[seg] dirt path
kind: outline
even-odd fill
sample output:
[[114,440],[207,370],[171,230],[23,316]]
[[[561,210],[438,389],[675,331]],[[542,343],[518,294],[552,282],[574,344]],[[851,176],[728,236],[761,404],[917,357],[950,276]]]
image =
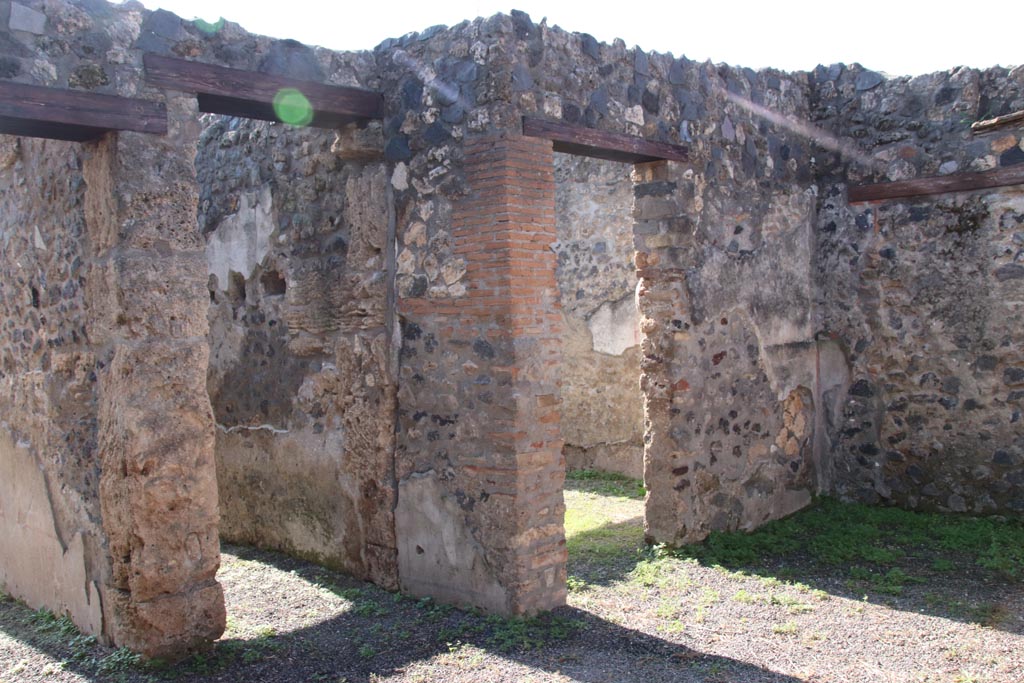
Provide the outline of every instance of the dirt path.
[[[233,681],[307,683],[495,681],[660,682],[804,682],[1024,683],[1024,584],[977,565],[973,557],[914,546],[888,551],[891,563],[851,562],[823,565],[802,552],[763,556],[751,566],[742,566],[749,537],[741,538],[724,565],[642,549],[642,506],[634,483],[596,479],[568,482],[570,574],[570,605],[535,621],[502,620],[396,596],[328,570],[272,553],[225,546],[221,574],[228,602],[228,630],[213,651],[174,666],[148,666],[127,652],[100,647],[62,620],[7,599],[0,601],[0,683],[28,681],[76,682]],[[876,548],[870,557],[889,557]]]

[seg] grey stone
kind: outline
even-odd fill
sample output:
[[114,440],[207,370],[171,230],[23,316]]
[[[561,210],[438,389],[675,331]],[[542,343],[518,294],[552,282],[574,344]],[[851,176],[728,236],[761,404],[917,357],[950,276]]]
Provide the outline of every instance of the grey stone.
[[595,60],[600,60],[600,46],[596,39],[592,36],[584,33],[580,36],[582,52]]
[[998,450],[994,452],[992,459],[993,464],[1004,466],[1010,466],[1014,464],[1015,460],[1009,452],[1004,450]]
[[513,67],[512,80],[513,90],[520,92],[530,90],[534,87],[534,79],[528,67],[524,64],[519,63]]
[[19,60],[5,56],[0,56],[0,78],[8,79],[17,76],[21,70],[21,66]]
[[462,122],[465,118],[466,112],[460,101],[453,104],[442,109],[441,118],[444,122],[455,125]]
[[951,494],[947,500],[947,507],[954,512],[967,512],[967,505],[965,499],[961,496],[957,494]]
[[439,24],[427,28],[417,34],[416,40],[420,42],[424,42],[429,40],[443,31],[447,30],[447,25]]
[[634,55],[634,70],[639,74],[643,76],[650,76],[649,60],[645,52],[637,46]]
[[993,272],[998,281],[1002,281],[1024,279],[1024,265],[1013,263],[1000,266]]
[[479,70],[477,63],[471,60],[460,60],[455,66],[453,70],[453,75],[456,80],[461,83],[469,83],[475,81],[477,78]]
[[644,90],[641,98],[642,102],[642,105],[645,111],[656,116],[660,113],[660,100],[658,93],[645,89]]
[[685,58],[680,58],[673,61],[670,67],[668,76],[670,84],[677,85],[682,85],[685,83],[686,69],[689,63]]
[[22,31],[39,35],[45,34],[47,18],[44,14],[21,4],[14,2],[10,2],[10,11],[9,28],[13,31]]
[[1020,146],[1014,146],[1000,155],[1000,165],[1005,167],[1024,163],[1024,149],[1021,149]]
[[412,158],[412,153],[409,144],[407,136],[399,134],[392,137],[386,143],[384,152],[385,160],[393,162],[402,161],[406,161]]
[[608,91],[606,87],[603,86],[592,93],[590,99],[590,106],[603,116],[607,116],[609,112],[608,108],[609,98]]
[[272,43],[267,53],[258,66],[258,70],[262,73],[284,76],[297,79],[321,82],[325,80],[323,72],[312,49],[294,40],[279,40]]
[[512,9],[510,14],[512,18],[513,24],[517,38],[522,40],[530,37],[535,32],[535,26],[532,20],[528,14],[519,10]]
[[865,91],[873,89],[883,83],[885,79],[882,75],[876,72],[866,70],[859,73],[855,80],[855,88],[859,91]]

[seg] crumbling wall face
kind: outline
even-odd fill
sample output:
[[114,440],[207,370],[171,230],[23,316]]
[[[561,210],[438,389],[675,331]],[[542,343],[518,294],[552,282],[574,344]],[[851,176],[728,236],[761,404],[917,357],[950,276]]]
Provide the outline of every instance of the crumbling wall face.
[[89,314],[88,338],[103,350],[98,369],[98,435],[100,508],[111,564],[110,588],[104,598],[104,614],[115,642],[151,656],[173,656],[211,641],[223,631],[225,618],[222,591],[214,576],[219,566],[218,507],[213,448],[213,417],[204,383],[208,361],[206,275],[202,239],[196,227],[196,178],[193,162],[198,129],[193,98],[167,97],[169,116],[178,123],[166,137],[124,133],[111,136],[91,150],[85,162],[87,238],[95,260],[85,282]]
[[[83,629],[150,655],[173,654],[218,637],[224,625],[223,597],[214,576],[219,563],[212,417],[204,384],[206,363],[205,270],[195,225],[195,184],[187,125],[165,140],[127,133],[85,146],[9,138],[4,141],[4,312],[7,340],[3,353],[3,487],[3,579],[8,589],[36,604],[69,613]],[[195,115],[188,102],[169,101],[172,113]]]
[[85,283],[91,260],[87,239],[81,145],[69,143],[0,137],[0,317],[3,322],[0,340],[0,589],[25,601],[33,608],[46,607],[69,616],[87,633],[103,632],[103,597],[110,571],[100,514],[99,491],[100,468],[97,452],[97,350],[89,337]]
[[[509,458],[549,447],[561,404],[556,367],[535,376],[543,383],[523,386],[522,356],[501,331],[512,329],[502,307],[545,301],[533,296],[510,302],[486,279],[470,277],[475,261],[491,258],[459,243],[452,228],[464,207],[488,207],[499,223],[508,220],[494,197],[476,197],[462,138],[503,132],[512,141],[524,114],[693,146],[694,165],[646,169],[636,177],[634,217],[642,319],[648,533],[654,540],[675,543],[697,540],[713,529],[748,528],[800,508],[819,487],[814,436],[814,352],[810,315],[810,248],[815,207],[808,142],[755,116],[729,96],[799,117],[808,114],[805,78],[731,70],[648,54],[535,24],[521,12],[384,44],[378,52],[390,114],[384,125],[386,158],[397,162],[392,176],[398,221],[397,294],[403,325],[399,402],[397,527],[400,540],[420,521],[403,501],[434,499],[432,518],[447,519],[445,510],[462,509],[453,528],[426,525],[399,548],[400,575],[453,577],[458,570],[426,571],[423,566],[451,567],[433,544],[414,543],[413,538],[475,538],[480,546],[467,566],[476,594],[448,595],[449,599],[499,606],[510,594],[497,587],[510,585],[503,573],[518,540],[498,518],[530,502],[511,493],[520,473]],[[508,449],[485,430],[503,410],[514,420],[525,395],[554,404],[545,418],[509,438],[528,440]],[[548,490],[560,483],[558,469],[538,466],[544,478],[530,509],[550,512]],[[524,181],[548,182],[531,159],[510,161]],[[531,272],[545,297],[549,296],[540,251]],[[506,507],[496,507],[494,483],[505,481]],[[539,320],[526,336],[548,333]],[[441,592],[439,581],[417,590]],[[491,457],[510,463],[496,469]],[[546,236],[520,240],[543,243]]]
[[556,273],[565,321],[561,391],[562,431],[568,468],[594,468],[640,478],[643,474],[643,404],[639,384],[640,349],[639,318],[636,303],[636,270],[633,261],[633,234],[631,165],[563,154],[555,154],[557,249],[558,264]]
[[[652,540],[677,544],[702,539],[709,531],[753,528],[806,506],[820,486],[821,455],[814,448],[815,382],[814,345],[810,327],[809,263],[814,200],[813,188],[794,183],[758,196],[754,186],[745,195],[726,184],[718,187],[673,164],[637,169],[637,259],[641,280],[639,293],[644,354],[642,384],[646,395],[647,443],[645,479],[648,489],[646,531]],[[751,239],[741,249],[734,248],[740,239]],[[713,177],[714,163],[704,168]]]
[[812,179],[811,144],[769,119],[752,114],[761,106],[798,119],[808,114],[806,77],[719,67],[626,48],[624,44],[601,45],[588,36],[535,25],[518,16],[520,42],[513,67],[512,100],[523,113],[690,146],[692,163],[639,167],[634,177],[634,227],[642,340],[641,382],[645,398],[645,471],[648,537],[664,543],[697,541],[713,529],[746,529],[801,508],[819,487],[814,440],[814,365],[810,268],[815,189]]
[[845,190],[848,183],[904,179],[1004,167],[1024,162],[1024,138],[1018,125],[973,135],[968,128],[974,119],[1024,109],[1024,69],[959,70],[914,78],[884,79],[873,73],[837,65],[815,71],[817,101],[815,115],[865,156],[823,155],[822,174],[831,182],[823,187],[817,231],[818,328],[846,355],[848,379],[836,385],[827,420],[829,446],[834,452],[835,492],[844,498],[921,508],[1003,514],[1024,512],[1023,444],[1020,412],[1024,395],[1024,358],[1020,335],[1024,319],[1024,192],[1011,188],[883,202],[875,205],[847,205]]
[[206,236],[206,258],[209,280],[211,360],[208,383],[217,423],[217,463],[224,539],[293,553],[390,587],[396,586],[393,459],[395,383],[391,366],[385,254],[389,227],[390,193],[383,163],[346,161],[348,145],[333,132],[209,116],[197,158],[201,201],[200,224]]

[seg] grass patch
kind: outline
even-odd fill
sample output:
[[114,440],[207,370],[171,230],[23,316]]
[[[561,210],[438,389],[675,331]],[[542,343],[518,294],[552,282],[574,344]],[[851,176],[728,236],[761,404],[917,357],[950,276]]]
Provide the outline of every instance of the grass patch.
[[642,482],[620,474],[595,470],[568,470],[566,474],[566,489],[573,490],[584,490],[606,496],[622,497],[641,501],[647,493]]
[[797,634],[798,628],[795,622],[790,621],[780,624],[776,624],[772,626],[772,632],[781,635],[792,635]]
[[578,590],[589,584],[605,584],[626,574],[646,550],[643,540],[643,490],[641,482],[620,475],[588,470],[576,470],[568,473],[564,494],[566,503],[565,528],[571,573],[574,577],[574,585],[570,590]]
[[1024,524],[992,518],[977,518],[960,515],[915,512],[894,508],[842,503],[831,498],[821,498],[815,505],[788,518],[768,523],[753,533],[733,532],[714,532],[702,543],[674,550],[661,550],[677,557],[689,557],[708,565],[719,565],[731,569],[748,568],[763,570],[766,557],[790,568],[795,557],[824,567],[849,566],[851,580],[867,582],[876,592],[899,595],[905,585],[922,580],[911,575],[904,561],[925,559],[932,572],[948,572],[961,565],[982,567],[1013,580],[1024,580]]

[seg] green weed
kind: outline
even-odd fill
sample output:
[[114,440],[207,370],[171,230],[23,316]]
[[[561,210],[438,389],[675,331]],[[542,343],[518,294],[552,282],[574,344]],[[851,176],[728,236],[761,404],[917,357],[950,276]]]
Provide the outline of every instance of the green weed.
[[776,634],[785,635],[792,635],[798,632],[798,628],[795,622],[790,621],[782,624],[777,624],[772,626],[772,632]]
[[145,663],[145,659],[140,655],[126,648],[120,648],[109,655],[99,660],[97,667],[97,673],[108,675],[119,673],[127,673],[138,670],[144,667]]
[[538,648],[552,642],[565,640],[582,627],[580,621],[556,615],[548,614],[530,618],[506,618],[494,616],[488,618],[487,622],[491,629],[488,644],[503,652],[530,650]]
[[[781,566],[774,573],[793,572],[791,558],[801,558],[825,566],[847,565],[852,579],[868,581],[880,592],[898,594],[904,585],[914,581],[899,566],[903,560],[942,552],[954,556],[965,556],[979,566],[1012,579],[1024,580],[1024,523],[993,518],[979,518],[950,514],[913,512],[895,508],[846,503],[822,497],[813,506],[785,519],[770,522],[752,533],[734,532],[714,532],[702,543],[670,551],[674,556],[694,558],[703,564],[736,569],[753,567],[763,569],[765,557],[777,560]],[[950,556],[934,558],[932,566],[936,571],[950,571],[956,565]]]

